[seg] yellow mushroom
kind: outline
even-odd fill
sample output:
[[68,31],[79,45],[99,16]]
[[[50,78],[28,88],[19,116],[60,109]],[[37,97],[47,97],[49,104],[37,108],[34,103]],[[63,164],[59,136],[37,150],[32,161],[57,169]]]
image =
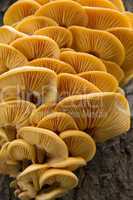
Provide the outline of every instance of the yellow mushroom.
[[108,0],[111,1],[118,9],[118,10],[122,12],[125,11],[124,5],[122,0]]

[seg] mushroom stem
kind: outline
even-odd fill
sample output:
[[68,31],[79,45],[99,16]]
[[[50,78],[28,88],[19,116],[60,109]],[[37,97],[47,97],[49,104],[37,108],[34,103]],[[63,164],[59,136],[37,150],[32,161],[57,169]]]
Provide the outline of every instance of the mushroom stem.
[[17,132],[16,128],[10,125],[8,125],[4,127],[4,129],[9,140],[10,141],[12,141],[17,138],[16,137]]
[[45,157],[45,150],[39,147],[37,147],[36,150],[37,158],[37,162],[40,163],[44,163]]

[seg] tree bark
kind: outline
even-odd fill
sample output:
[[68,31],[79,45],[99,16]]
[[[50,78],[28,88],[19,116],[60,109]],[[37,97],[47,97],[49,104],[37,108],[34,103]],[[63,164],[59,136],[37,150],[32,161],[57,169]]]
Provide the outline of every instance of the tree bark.
[[[133,80],[125,88],[126,95],[129,101],[130,106],[132,115],[132,123],[130,131],[128,133],[114,139],[103,144],[97,144],[97,152],[95,158],[85,167],[80,169],[76,172],[79,178],[79,183],[78,187],[69,193],[63,198],[59,200],[132,200],[133,198]],[[10,179],[4,176],[0,176],[0,200],[16,200],[13,195],[13,191],[11,191],[9,187]],[[2,17],[2,13],[5,9],[9,5],[11,1],[2,0],[4,4],[0,3],[1,15]],[[124,0],[125,5],[128,10],[133,11],[133,0]]]

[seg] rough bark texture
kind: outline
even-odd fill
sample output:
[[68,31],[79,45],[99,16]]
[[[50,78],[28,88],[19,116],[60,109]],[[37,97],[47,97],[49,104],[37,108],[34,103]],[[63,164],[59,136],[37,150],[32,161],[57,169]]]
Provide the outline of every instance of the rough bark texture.
[[[79,170],[77,172],[80,182],[78,187],[60,200],[133,200],[133,117],[132,119],[132,125],[131,129],[128,133],[121,136],[103,144],[97,145],[97,153],[95,157],[86,167]],[[13,191],[9,190],[9,185],[10,181],[8,177],[0,176],[0,200],[16,200],[13,195]],[[132,115],[133,113],[133,80],[125,88],[126,94],[130,104]],[[13,0],[0,0],[1,17],[5,9]],[[124,0],[127,9],[133,11],[133,0]]]

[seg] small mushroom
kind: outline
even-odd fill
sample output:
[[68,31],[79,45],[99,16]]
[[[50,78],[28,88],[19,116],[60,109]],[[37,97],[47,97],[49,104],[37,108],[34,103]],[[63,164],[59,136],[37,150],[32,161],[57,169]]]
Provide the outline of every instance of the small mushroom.
[[71,130],[74,129],[72,130],[78,129],[76,124],[72,117],[69,115],[65,113],[61,112],[55,112],[46,116],[40,121],[39,122],[37,127],[47,129],[52,131],[58,134],[62,132],[67,130]]
[[8,71],[10,69],[20,66],[26,65],[28,61],[26,57],[20,52],[13,47],[9,46],[10,45],[0,43],[0,73],[2,73]]
[[30,35],[34,34],[34,32],[44,27],[51,26],[57,26],[57,23],[53,20],[47,17],[37,16],[33,16],[35,15],[31,16],[25,18],[18,23],[15,28],[19,31]]
[[90,71],[88,72],[84,72],[79,74],[80,77],[85,79],[86,80],[87,80],[92,83],[96,86],[103,92],[113,92],[117,89],[118,85],[118,81],[110,74],[105,72],[97,71]]
[[25,0],[21,1],[18,1],[13,4],[9,7],[5,13],[3,20],[5,25],[12,25],[20,21],[24,18],[28,16],[33,15],[40,7],[40,6],[37,2],[29,0]]
[[68,97],[63,100],[57,104],[56,109],[56,111],[61,112],[65,112],[73,117],[80,130],[83,130],[92,135],[97,142],[103,142],[109,139],[119,135],[128,131],[130,127],[130,111],[128,102],[126,98],[122,95],[117,93],[109,92],[106,92],[102,93],[96,93],[85,95],[79,95],[71,97]]
[[108,73],[109,73],[115,77],[120,84],[124,78],[125,75],[123,70],[122,69],[119,65],[115,63],[110,61],[104,61],[106,60],[103,61],[106,67]]
[[125,11],[124,5],[122,0],[108,0],[111,1],[118,9],[118,10],[122,12]]
[[88,20],[87,14],[86,13],[84,9],[81,5],[76,2],[72,1],[60,0],[61,1],[56,1],[50,2],[41,7],[35,14],[37,16],[44,16],[49,17],[56,21],[60,26],[64,27],[68,27],[73,25],[86,26],[87,26]]
[[20,38],[14,41],[11,45],[21,52],[22,53],[23,53],[28,60],[31,61],[34,59],[45,57],[58,58],[59,58],[60,54],[60,51],[58,46],[55,41],[50,38],[42,36],[26,36],[28,37]]
[[80,157],[84,159],[88,162],[88,161],[92,160],[95,155],[96,151],[96,146],[94,141],[87,133],[77,130],[67,130],[69,131],[65,131],[60,134],[61,139],[65,142],[68,148],[69,154],[74,157]]
[[40,188],[41,188],[39,193],[37,194],[36,199],[37,200],[46,200],[55,199],[55,198],[63,196],[63,194],[76,187],[78,183],[78,178],[71,172],[66,170],[56,169],[48,169],[50,170],[46,170],[42,176],[40,177],[39,182]]
[[88,28],[90,28],[104,30],[115,27],[130,27],[131,25],[127,17],[125,16],[120,12],[116,10],[106,8],[86,7],[85,8],[86,12],[88,16]]
[[[133,66],[132,68],[133,58],[133,31],[132,29],[117,27],[119,28],[113,28],[109,30],[109,32],[116,36],[121,42],[123,45],[125,49],[125,53],[126,53],[125,59],[122,65],[123,66],[121,66],[125,73],[125,77],[126,79],[126,74],[130,73],[131,70],[132,72]],[[125,36],[126,34],[126,38]]]
[[12,27],[7,25],[4,25],[0,27],[0,43],[9,44],[18,38],[25,37],[25,34],[22,33],[16,30]]
[[69,96],[81,94],[86,94],[100,92],[101,90],[96,86],[92,83],[84,79],[79,77],[80,76],[64,73],[58,75],[58,101],[59,101],[64,98]]
[[79,3],[83,6],[93,7],[108,8],[113,9],[117,9],[117,8],[113,3],[108,0],[77,0],[75,1]]
[[68,51],[64,51],[66,52],[62,52],[60,56],[60,59],[65,62],[71,65],[77,73],[92,71],[106,71],[106,68],[103,62],[98,58],[97,57],[90,54],[80,52]]
[[115,62],[120,65],[122,64],[125,58],[125,50],[119,39],[111,34],[105,31],[88,29],[89,28],[74,26],[73,26],[68,29],[72,32],[73,38],[73,48],[77,50],[78,51],[89,53],[98,57],[102,59],[110,61]]
[[17,130],[21,127],[28,125],[29,125],[29,118],[31,114],[31,112],[35,109],[35,105],[29,102],[20,100],[15,100],[17,101],[12,101],[1,103],[0,104],[0,127],[4,130],[9,141],[11,141],[15,139],[16,137]]
[[67,73],[74,74],[76,73],[72,66],[67,63],[64,62],[53,58],[38,58],[40,59],[36,59],[28,63],[29,66],[36,66],[48,68],[52,70],[56,73],[58,74],[61,73]]
[[71,32],[67,29],[63,27],[57,26],[52,26],[50,27],[46,27],[39,30],[35,32],[36,35],[40,35],[49,37],[50,38],[51,38],[58,44],[59,48],[63,48],[67,47],[65,48],[71,47],[72,43],[72,36]]
[[[9,87],[16,87],[16,96],[13,98],[15,99],[19,97],[19,98],[30,101],[37,105],[39,105],[43,102],[48,102],[48,103],[57,101],[56,100],[57,94],[57,78],[55,73],[51,70],[39,67],[35,68],[36,67],[32,67],[26,66],[28,67],[24,67],[13,69],[5,73],[0,76],[0,83],[1,99],[2,99],[6,89],[6,96],[7,95],[9,99],[9,96],[8,91]],[[12,98],[12,93],[11,96]]]
[[44,163],[44,162],[47,158],[48,162],[58,162],[63,160],[67,158],[68,156],[68,152],[67,147],[60,137],[58,136],[53,132],[49,130],[40,128],[32,127],[24,127],[18,130],[18,137],[23,139],[30,144],[34,145],[38,154],[37,158],[39,163]]
[[57,105],[53,104],[43,104],[40,106],[32,112],[30,117],[30,121],[33,126],[37,126],[37,125],[43,118],[49,114],[53,113],[55,110],[55,106]]

